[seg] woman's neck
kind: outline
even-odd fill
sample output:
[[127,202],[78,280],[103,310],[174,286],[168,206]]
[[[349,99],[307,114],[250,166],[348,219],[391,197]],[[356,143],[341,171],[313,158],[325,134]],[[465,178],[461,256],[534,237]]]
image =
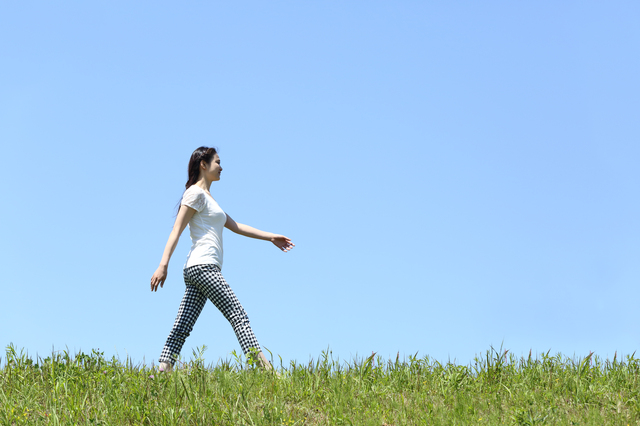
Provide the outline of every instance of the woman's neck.
[[208,192],[210,192],[210,187],[212,182],[207,182],[204,178],[195,183],[195,185]]

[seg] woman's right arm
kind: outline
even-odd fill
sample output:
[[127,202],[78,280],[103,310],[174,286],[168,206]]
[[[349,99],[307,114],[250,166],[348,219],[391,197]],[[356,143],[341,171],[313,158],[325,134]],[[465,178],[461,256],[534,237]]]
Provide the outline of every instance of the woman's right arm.
[[167,276],[168,266],[171,257],[177,245],[180,236],[191,219],[196,212],[193,208],[181,205],[172,230],[164,250],[163,256],[159,266],[151,278],[151,291],[157,291],[158,285],[162,288]]

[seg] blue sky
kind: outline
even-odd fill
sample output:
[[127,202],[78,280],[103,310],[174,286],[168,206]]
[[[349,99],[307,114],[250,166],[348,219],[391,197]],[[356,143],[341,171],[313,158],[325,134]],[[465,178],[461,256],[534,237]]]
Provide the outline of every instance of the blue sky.
[[[216,200],[236,221],[291,237],[297,247],[286,255],[268,243],[225,232],[224,274],[247,311],[260,343],[287,361],[305,362],[327,348],[344,361],[376,352],[386,358],[416,354],[465,364],[494,345],[520,356],[550,351],[568,356],[631,354],[638,348],[639,257],[640,59],[640,5],[636,2],[292,2],[23,2],[4,3],[0,8],[0,182],[4,201],[0,255],[0,343],[43,355],[68,348],[71,352],[97,350],[149,363],[157,360],[175,316],[184,288],[181,271],[190,243],[185,231],[171,261],[167,283],[157,294],[149,292],[149,281],[160,260],[184,185],[189,156],[198,145],[218,146],[224,173],[211,189]],[[207,305],[182,352],[188,360],[192,348],[206,345],[205,359],[213,363],[240,348],[230,327],[211,303]]]

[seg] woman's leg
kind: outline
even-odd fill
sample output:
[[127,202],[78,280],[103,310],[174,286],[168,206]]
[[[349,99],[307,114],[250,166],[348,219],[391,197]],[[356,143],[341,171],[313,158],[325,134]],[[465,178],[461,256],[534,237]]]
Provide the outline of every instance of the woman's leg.
[[186,289],[180,305],[176,319],[158,361],[161,363],[167,363],[173,366],[179,354],[186,339],[189,335],[206,302],[206,296],[189,280],[185,270],[185,281]]
[[190,274],[190,280],[221,312],[230,323],[237,337],[239,343],[245,355],[249,354],[253,348],[259,353],[259,362],[269,369],[270,364],[264,365],[266,358],[262,355],[259,343],[251,328],[248,316],[232,290],[226,282],[217,266],[213,265],[198,265],[201,267],[199,273]]

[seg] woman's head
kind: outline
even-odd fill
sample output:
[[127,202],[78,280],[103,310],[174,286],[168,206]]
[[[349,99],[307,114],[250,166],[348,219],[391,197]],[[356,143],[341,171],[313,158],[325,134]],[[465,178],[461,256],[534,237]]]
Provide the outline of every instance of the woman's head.
[[219,180],[219,173],[222,169],[220,166],[220,162],[216,148],[206,147],[203,146],[196,149],[191,156],[188,167],[188,180],[185,187],[188,188],[197,182],[201,178],[202,174],[207,174],[211,179],[209,180]]

